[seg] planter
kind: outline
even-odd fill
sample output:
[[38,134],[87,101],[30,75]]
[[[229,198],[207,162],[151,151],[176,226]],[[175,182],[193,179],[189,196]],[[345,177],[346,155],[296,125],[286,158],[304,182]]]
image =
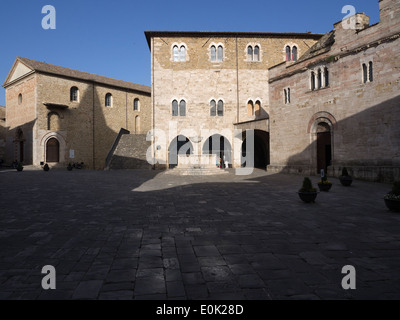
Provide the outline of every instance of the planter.
[[314,202],[318,194],[318,192],[298,192],[298,194],[301,200],[307,203]]
[[389,210],[392,211],[396,212],[400,212],[400,201],[398,200],[388,199],[384,199],[386,205]]
[[68,166],[67,169],[68,171],[72,171],[73,169],[73,167],[72,166]]
[[351,176],[340,176],[339,179],[342,185],[345,186],[350,186],[352,184],[352,180],[353,181]]
[[17,167],[17,171],[21,172],[22,170],[23,172],[23,167]]
[[332,183],[318,183],[318,188],[319,186],[320,191],[328,192],[331,188],[332,187]]

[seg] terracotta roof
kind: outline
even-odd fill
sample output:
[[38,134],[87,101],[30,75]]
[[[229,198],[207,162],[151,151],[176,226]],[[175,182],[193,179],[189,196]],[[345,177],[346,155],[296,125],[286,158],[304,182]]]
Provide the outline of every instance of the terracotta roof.
[[39,73],[51,74],[65,77],[88,81],[93,81],[97,83],[116,87],[123,88],[146,93],[150,94],[152,92],[150,87],[129,82],[106,77],[63,67],[46,63],[33,60],[21,57],[17,57],[16,61],[20,61],[28,67]]
[[290,33],[256,32],[238,32],[216,31],[145,31],[145,35],[150,48],[150,39],[153,37],[171,37],[175,36],[188,37],[243,37],[253,37],[276,38],[294,38],[298,37],[319,40],[324,34],[310,33]]

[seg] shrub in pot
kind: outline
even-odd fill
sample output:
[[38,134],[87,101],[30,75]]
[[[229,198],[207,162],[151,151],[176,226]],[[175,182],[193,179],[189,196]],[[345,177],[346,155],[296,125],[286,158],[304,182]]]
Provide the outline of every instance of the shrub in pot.
[[395,181],[393,184],[392,190],[384,196],[384,200],[386,205],[389,210],[396,212],[400,212],[400,181]]
[[351,185],[353,180],[351,176],[349,174],[346,167],[345,166],[342,170],[342,174],[339,178],[340,181],[343,186],[349,186]]
[[314,202],[316,198],[318,193],[316,189],[313,186],[311,180],[307,177],[305,177],[303,181],[303,183],[302,187],[298,192],[298,194],[301,200],[307,203]]

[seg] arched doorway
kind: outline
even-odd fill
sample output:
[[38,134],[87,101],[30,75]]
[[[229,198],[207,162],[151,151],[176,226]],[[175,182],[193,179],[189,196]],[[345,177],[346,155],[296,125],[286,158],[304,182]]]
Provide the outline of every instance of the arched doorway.
[[181,155],[189,155],[193,153],[193,146],[192,144],[186,136],[180,135],[179,135],[171,142],[168,151],[168,161],[169,167],[170,169],[176,167],[178,164],[178,154]]
[[231,145],[227,138],[219,134],[214,134],[207,139],[203,145],[202,153],[205,154],[215,154],[218,160],[220,157],[223,162],[225,167],[227,167],[232,164],[232,150]]
[[319,122],[316,129],[317,135],[317,174],[319,174],[323,168],[326,175],[328,167],[331,165],[332,157],[332,145],[331,141],[332,141],[331,129],[328,123],[324,122]]
[[60,146],[59,142],[56,138],[52,138],[48,140],[46,144],[46,162],[50,163],[53,162],[59,162]]
[[[254,167],[261,169],[266,170],[266,168],[270,163],[269,140],[269,133],[265,131],[261,130],[254,130]],[[247,138],[248,137],[244,136],[244,140],[242,146],[242,167],[246,167],[248,164],[246,163],[247,157]]]
[[15,146],[15,159],[19,162],[24,162],[24,156],[25,144],[25,140],[24,135],[22,129],[19,128],[16,133],[15,142],[14,140]]

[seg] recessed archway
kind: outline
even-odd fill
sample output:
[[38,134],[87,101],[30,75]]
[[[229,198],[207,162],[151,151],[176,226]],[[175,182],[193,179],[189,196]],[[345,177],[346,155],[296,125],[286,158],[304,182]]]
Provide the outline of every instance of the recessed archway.
[[170,169],[176,167],[178,164],[178,155],[189,155],[193,153],[193,146],[189,139],[186,136],[180,135],[171,141],[168,151],[168,161],[169,167]]
[[331,165],[332,157],[332,145],[331,141],[332,141],[331,129],[329,125],[325,122],[319,122],[316,129],[317,137],[317,173],[320,173],[323,169],[326,175],[328,167]]
[[204,154],[215,154],[218,160],[219,158],[224,161],[223,162],[224,166],[226,167],[232,164],[232,150],[231,145],[228,139],[225,137],[219,134],[215,134],[211,136],[204,142],[202,150],[203,155]]

